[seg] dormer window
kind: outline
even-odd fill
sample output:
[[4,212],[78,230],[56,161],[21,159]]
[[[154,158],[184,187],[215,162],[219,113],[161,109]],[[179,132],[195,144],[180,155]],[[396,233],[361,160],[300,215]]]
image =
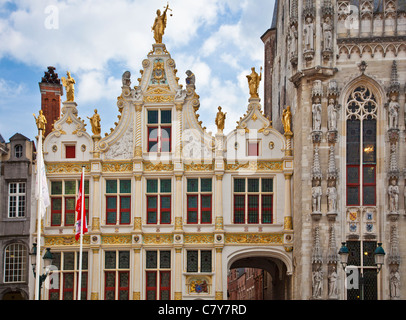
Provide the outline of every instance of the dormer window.
[[14,149],[14,154],[16,158],[21,158],[23,155],[23,149],[22,145],[19,144],[15,146]]
[[147,112],[148,148],[148,152],[171,152],[171,130],[172,114],[171,110],[164,110],[148,110]]

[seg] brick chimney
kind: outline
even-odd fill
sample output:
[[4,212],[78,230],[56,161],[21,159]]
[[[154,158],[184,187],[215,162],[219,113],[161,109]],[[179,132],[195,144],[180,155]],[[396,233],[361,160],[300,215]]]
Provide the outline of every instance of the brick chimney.
[[54,122],[59,119],[61,111],[61,96],[63,95],[63,91],[58,74],[54,72],[56,68],[49,66],[47,71],[44,72],[44,76],[39,84],[41,95],[41,109],[46,118],[47,122],[44,137],[45,137],[52,131]]

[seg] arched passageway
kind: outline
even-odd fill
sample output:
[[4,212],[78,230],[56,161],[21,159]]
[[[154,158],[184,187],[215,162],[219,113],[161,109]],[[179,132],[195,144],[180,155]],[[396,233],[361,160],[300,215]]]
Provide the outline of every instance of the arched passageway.
[[231,257],[228,264],[228,298],[231,299],[252,299],[275,300],[290,300],[292,296],[291,283],[292,279],[291,272],[291,264],[286,264],[286,256],[279,257],[271,252],[263,251],[250,251],[248,252],[242,252]]

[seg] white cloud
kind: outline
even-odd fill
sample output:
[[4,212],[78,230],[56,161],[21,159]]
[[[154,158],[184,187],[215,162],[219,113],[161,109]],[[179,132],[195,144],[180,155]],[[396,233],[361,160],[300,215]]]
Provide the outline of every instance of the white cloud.
[[[65,75],[68,69],[77,82],[76,91],[79,113],[82,118],[93,113],[94,107],[99,108],[102,119],[103,131],[113,125],[117,112],[114,103],[121,90],[121,74],[126,70],[131,71],[133,84],[137,83],[143,60],[151,49],[154,41],[151,28],[158,8],[162,10],[168,1],[154,0],[144,1],[112,0],[23,0],[15,1],[12,10],[5,8],[4,1],[0,0],[0,42],[8,45],[0,47],[0,65],[2,58],[7,57],[26,65],[44,70],[50,65],[55,66],[60,77]],[[180,82],[184,83],[185,71],[189,69],[193,71],[196,77],[196,91],[200,95],[201,107],[201,118],[204,126],[215,132],[214,117],[220,104],[227,113],[226,132],[235,128],[235,123],[246,110],[248,102],[248,88],[245,75],[250,73],[250,67],[254,65],[258,71],[263,61],[263,44],[259,37],[267,30],[271,22],[273,1],[265,0],[246,0],[242,1],[228,0],[170,0],[173,16],[169,16],[164,37],[164,41],[172,57],[176,61]],[[44,11],[50,4],[58,9],[58,29],[48,29],[45,22],[49,14]],[[119,65],[121,70],[112,70],[112,65]],[[0,92],[6,86],[0,82]]]
[[15,81],[10,81],[0,78],[0,94],[4,100],[5,97],[16,97],[22,93],[24,89],[24,85],[20,83],[20,84],[13,82]]

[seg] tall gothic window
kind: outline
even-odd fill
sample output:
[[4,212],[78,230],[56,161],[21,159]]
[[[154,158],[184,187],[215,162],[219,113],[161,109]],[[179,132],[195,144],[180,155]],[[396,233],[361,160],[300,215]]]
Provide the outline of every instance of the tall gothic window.
[[372,206],[376,205],[376,150],[377,104],[375,96],[370,89],[362,85],[352,91],[347,101],[346,106],[347,139],[346,146],[347,153],[346,160],[346,170],[347,168],[346,178],[347,206]]

